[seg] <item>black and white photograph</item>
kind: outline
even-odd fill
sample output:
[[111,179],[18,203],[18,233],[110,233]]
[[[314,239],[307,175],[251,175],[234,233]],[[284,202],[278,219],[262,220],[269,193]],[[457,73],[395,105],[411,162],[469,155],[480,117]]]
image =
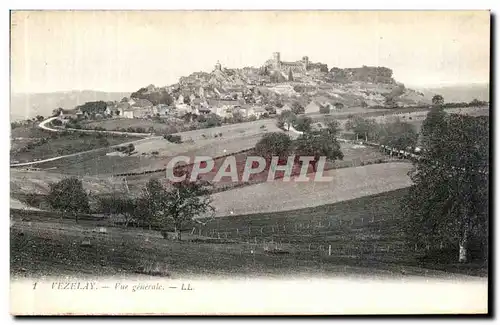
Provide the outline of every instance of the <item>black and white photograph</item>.
[[490,66],[491,12],[486,10],[426,11],[240,10],[10,10],[10,312],[14,315],[299,315],[489,314],[488,275],[490,256],[490,162],[492,158],[490,119]]

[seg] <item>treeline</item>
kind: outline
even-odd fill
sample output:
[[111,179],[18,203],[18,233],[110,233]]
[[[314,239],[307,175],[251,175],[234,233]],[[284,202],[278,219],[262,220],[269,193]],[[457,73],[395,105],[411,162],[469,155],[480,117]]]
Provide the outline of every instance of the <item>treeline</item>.
[[51,184],[49,194],[45,199],[51,208],[62,212],[74,218],[78,224],[80,214],[99,213],[114,217],[116,223],[130,226],[160,230],[166,239],[169,232],[174,232],[177,239],[181,240],[181,231],[193,221],[195,217],[202,215],[211,216],[215,210],[211,205],[210,192],[212,187],[210,183],[199,181],[195,182],[185,181],[165,185],[156,179],[151,179],[142,190],[141,194],[136,199],[120,193],[112,193],[108,195],[96,197],[96,208],[91,212],[90,193],[84,190],[81,180],[73,177],[64,179],[56,183]]
[[103,101],[93,101],[91,102],[86,102],[85,104],[76,106],[76,109],[81,111],[81,112],[85,114],[86,113],[90,115],[100,114],[104,114],[104,111],[105,113],[107,107],[107,103]]

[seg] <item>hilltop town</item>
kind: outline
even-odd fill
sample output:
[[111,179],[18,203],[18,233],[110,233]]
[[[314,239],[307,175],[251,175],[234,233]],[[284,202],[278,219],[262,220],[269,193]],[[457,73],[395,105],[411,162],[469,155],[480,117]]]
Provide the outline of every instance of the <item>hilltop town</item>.
[[[321,108],[326,108],[330,111],[339,110],[348,111],[352,108],[364,108],[369,109],[406,107],[429,104],[430,100],[421,93],[407,88],[394,80],[392,70],[386,67],[363,67],[342,69],[335,67],[329,69],[326,64],[311,62],[308,56],[303,56],[300,60],[293,62],[282,61],[280,53],[275,51],[271,58],[258,67],[228,68],[217,62],[211,72],[195,72],[179,79],[178,83],[172,85],[160,87],[149,85],[134,92],[120,101],[108,101],[97,114],[104,116],[120,118],[145,118],[159,116],[180,118],[188,115],[197,116],[211,113],[223,118],[232,118],[235,114],[247,118],[258,118],[279,113],[290,108],[295,102],[303,107],[306,114],[319,113]],[[70,113],[64,121],[86,113],[78,109]]]

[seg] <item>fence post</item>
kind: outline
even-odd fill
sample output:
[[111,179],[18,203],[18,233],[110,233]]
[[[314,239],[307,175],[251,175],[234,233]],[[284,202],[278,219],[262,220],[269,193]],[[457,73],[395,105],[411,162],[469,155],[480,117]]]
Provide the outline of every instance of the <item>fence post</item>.
[[193,235],[196,229],[194,226],[191,233],[191,235]]
[[248,230],[249,236],[251,233],[251,228],[249,225]]
[[237,234],[239,237],[239,228],[235,229],[237,230]]
[[263,234],[263,228],[262,226],[260,230],[261,234]]
[[364,225],[364,218],[362,216],[361,221],[362,225]]
[[308,249],[310,252],[311,248],[311,244],[310,243]]
[[328,255],[331,256],[331,245],[330,243],[328,251]]

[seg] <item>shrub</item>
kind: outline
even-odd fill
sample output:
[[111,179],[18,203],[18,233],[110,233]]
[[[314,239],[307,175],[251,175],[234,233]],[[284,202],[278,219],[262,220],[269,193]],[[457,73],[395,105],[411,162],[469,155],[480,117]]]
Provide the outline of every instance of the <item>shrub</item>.
[[55,126],[60,126],[62,125],[62,121],[58,119],[56,119],[52,121],[52,124]]
[[330,112],[330,107],[328,106],[322,106],[321,108],[320,106],[319,112],[322,114],[329,114]]
[[169,135],[164,135],[164,139],[165,139],[170,142],[179,144],[182,143],[181,136],[177,135],[167,134]]

